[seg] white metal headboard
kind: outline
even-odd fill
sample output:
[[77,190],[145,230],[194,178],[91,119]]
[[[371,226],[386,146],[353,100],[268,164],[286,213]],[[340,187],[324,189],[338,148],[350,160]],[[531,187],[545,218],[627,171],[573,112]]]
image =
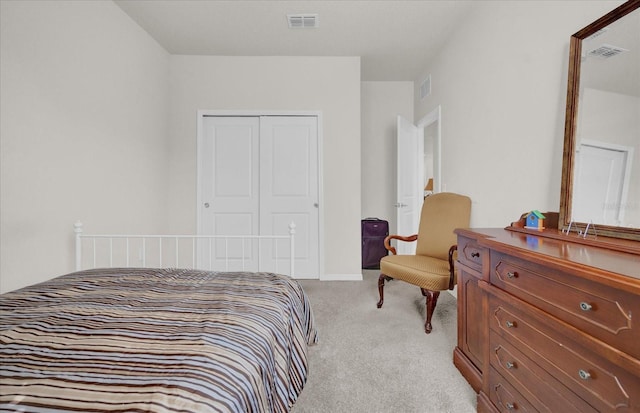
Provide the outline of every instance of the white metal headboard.
[[[251,263],[256,271],[263,271],[263,249],[267,249],[270,257],[267,261],[276,265],[269,271],[278,272],[278,261],[288,260],[289,276],[294,277],[295,247],[294,238],[296,225],[292,221],[288,227],[288,235],[131,235],[109,234],[90,235],[83,232],[83,224],[79,221],[74,224],[75,240],[75,271],[88,268],[121,266],[130,267],[133,262],[142,267],[149,265],[165,267],[169,264],[177,268],[185,265],[185,256],[194,269],[225,271],[232,269],[241,271],[252,270]],[[288,248],[278,248],[279,240],[288,240]],[[86,248],[90,249],[90,257],[82,252]],[[288,249],[289,257],[282,256]],[[230,257],[231,249],[235,255]],[[223,257],[217,256],[223,251]]]

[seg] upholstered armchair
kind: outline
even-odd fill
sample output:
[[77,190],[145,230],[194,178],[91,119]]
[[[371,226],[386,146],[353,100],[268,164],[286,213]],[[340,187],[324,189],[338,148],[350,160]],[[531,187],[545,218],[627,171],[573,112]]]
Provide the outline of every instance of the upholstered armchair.
[[[456,237],[453,229],[469,227],[471,202],[469,197],[452,193],[438,193],[425,198],[421,212],[418,234],[409,236],[391,235],[385,239],[385,247],[393,254],[382,258],[380,265],[380,274],[378,283],[379,297],[378,308],[382,307],[384,299],[384,282],[392,279],[401,280],[420,287],[422,295],[426,297],[426,314],[425,331],[428,335],[432,330],[431,320],[441,290],[453,289],[456,281],[454,264],[457,252]],[[390,244],[393,239],[398,241],[409,242],[417,241],[415,255],[396,255],[396,249]]]

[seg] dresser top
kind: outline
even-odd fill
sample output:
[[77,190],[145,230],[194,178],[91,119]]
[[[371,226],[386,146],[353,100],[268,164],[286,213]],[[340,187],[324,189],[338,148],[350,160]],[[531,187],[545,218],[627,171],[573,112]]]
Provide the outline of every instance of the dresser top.
[[546,260],[551,260],[561,266],[570,268],[574,267],[583,270],[588,269],[597,274],[615,273],[624,276],[619,281],[625,281],[640,286],[640,255],[627,252],[616,251],[608,248],[602,248],[570,241],[577,235],[568,235],[566,240],[550,238],[539,235],[508,230],[501,228],[474,228],[472,229],[458,229],[454,232],[460,235],[476,239],[479,244],[485,247],[519,255],[524,255],[528,258],[534,258],[538,254],[542,254]]

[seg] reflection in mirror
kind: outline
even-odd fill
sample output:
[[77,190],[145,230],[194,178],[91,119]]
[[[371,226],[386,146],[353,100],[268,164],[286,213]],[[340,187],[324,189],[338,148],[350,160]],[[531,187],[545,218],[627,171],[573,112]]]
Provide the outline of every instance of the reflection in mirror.
[[631,1],[574,35],[572,39],[567,113],[560,221],[561,226],[566,229],[571,221],[573,228],[580,229],[592,222],[603,235],[635,239],[640,239],[640,9],[640,1]]
[[578,124],[576,135],[575,167],[572,218],[578,221],[617,226],[640,227],[640,164],[638,160],[640,140],[640,13],[630,14],[583,40],[582,47]]

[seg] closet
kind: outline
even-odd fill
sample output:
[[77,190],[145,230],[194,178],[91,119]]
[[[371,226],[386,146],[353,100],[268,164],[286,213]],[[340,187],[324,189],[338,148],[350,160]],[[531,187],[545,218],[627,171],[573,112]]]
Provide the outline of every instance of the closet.
[[[290,223],[295,222],[296,278],[318,278],[319,270],[319,172],[318,149],[318,116],[208,116],[200,117],[198,140],[198,230],[201,235],[287,235]],[[264,264],[274,260],[275,248],[288,249],[288,241],[260,243],[237,240],[233,242],[218,241],[211,249],[214,263],[229,250],[233,270],[254,270],[259,260]],[[209,260],[209,246],[200,246],[198,260]],[[288,259],[288,253],[283,256],[281,249],[277,255]],[[284,259],[279,268],[287,268]]]

